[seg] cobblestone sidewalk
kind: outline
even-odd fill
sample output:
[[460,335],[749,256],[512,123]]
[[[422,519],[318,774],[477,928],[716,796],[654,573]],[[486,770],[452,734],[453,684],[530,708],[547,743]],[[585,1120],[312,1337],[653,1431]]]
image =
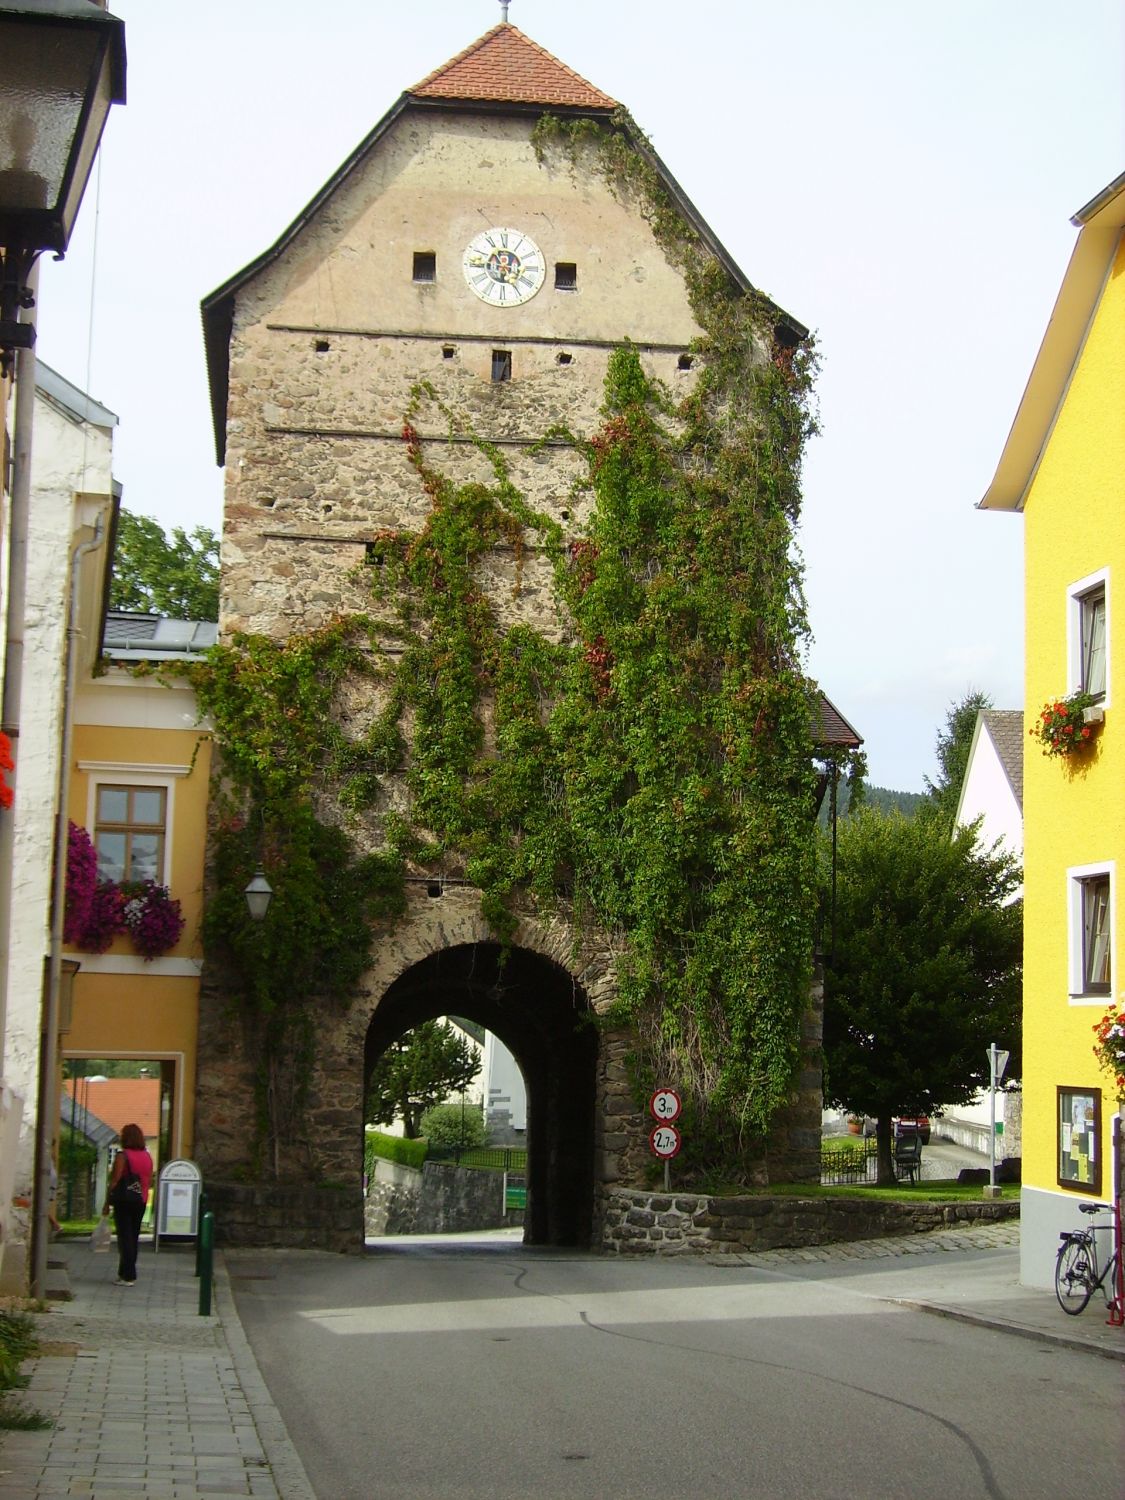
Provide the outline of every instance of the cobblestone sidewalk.
[[233,1308],[223,1266],[217,1263],[212,1314],[202,1318],[198,1313],[199,1284],[194,1275],[194,1250],[166,1247],[157,1255],[143,1245],[136,1287],[115,1286],[115,1257],[93,1254],[84,1243],[61,1247],[74,1300],[54,1304],[37,1319],[44,1352],[33,1364],[24,1403],[54,1422],[47,1431],[5,1431],[0,1446],[0,1500],[82,1495],[88,1500],[222,1500],[226,1497],[256,1497],[260,1500],[312,1500],[313,1493],[260,1376],[236,1317],[222,1315]]
[[794,1249],[782,1249],[759,1252],[748,1252],[722,1257],[720,1263],[731,1260],[743,1265],[764,1266],[792,1263],[800,1264],[846,1260],[872,1260],[978,1249],[1004,1248],[1019,1249],[1019,1224],[1018,1220],[982,1221],[972,1228],[937,1230],[924,1234],[879,1238]]

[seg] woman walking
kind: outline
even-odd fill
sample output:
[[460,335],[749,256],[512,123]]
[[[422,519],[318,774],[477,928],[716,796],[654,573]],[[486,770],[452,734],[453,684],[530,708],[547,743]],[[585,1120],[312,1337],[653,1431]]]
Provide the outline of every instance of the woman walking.
[[126,1124],[120,1133],[121,1149],[115,1158],[102,1215],[113,1209],[119,1253],[117,1284],[131,1287],[136,1281],[136,1265],[141,1224],[148,1198],[153,1172],[153,1161],[145,1145],[143,1132],[137,1124]]

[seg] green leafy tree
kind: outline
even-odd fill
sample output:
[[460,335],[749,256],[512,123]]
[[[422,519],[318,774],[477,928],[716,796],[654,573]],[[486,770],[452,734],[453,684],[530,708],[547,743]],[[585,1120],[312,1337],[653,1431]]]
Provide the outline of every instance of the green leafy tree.
[[467,1039],[447,1022],[428,1021],[406,1033],[386,1049],[373,1069],[368,1092],[368,1120],[376,1124],[391,1124],[397,1116],[402,1119],[406,1136],[411,1139],[419,1137],[423,1112],[448,1099],[449,1095],[467,1088],[478,1075],[481,1065],[480,1055]]
[[947,831],[951,831],[956,814],[968,761],[978,711],[993,707],[991,696],[976,690],[972,690],[948,709],[944,728],[937,735],[936,746],[938,773],[936,782],[925,776],[926,797],[919,809],[923,816],[930,816],[939,820]]
[[154,519],[135,515],[122,508],[118,518],[110,603],[112,609],[144,611],[168,618],[216,621],[218,614],[219,574],[219,540],[211,529],[198,525],[189,532],[174,527],[169,538]]
[[455,1148],[468,1149],[484,1145],[487,1134],[479,1101],[463,1100],[438,1104],[425,1111],[420,1120],[421,1133],[431,1148]]
[[824,1048],[826,1098],[838,1107],[877,1119],[880,1182],[893,1182],[892,1116],[928,1114],[943,1105],[967,1102],[988,1080],[987,1046],[994,1041],[1012,1052],[1010,1079],[1019,1076],[1022,906],[1009,900],[1020,879],[1015,862],[1007,855],[977,849],[975,827],[959,829],[951,836],[938,821],[864,811],[840,824],[837,849],[836,927],[834,949],[825,962]]

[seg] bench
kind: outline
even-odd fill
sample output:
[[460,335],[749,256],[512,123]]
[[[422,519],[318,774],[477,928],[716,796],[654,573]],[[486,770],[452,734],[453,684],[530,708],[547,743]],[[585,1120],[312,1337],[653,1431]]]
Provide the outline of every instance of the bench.
[[894,1161],[896,1177],[900,1180],[907,1176],[912,1184],[918,1177],[920,1179],[922,1143],[919,1134],[903,1135],[894,1141]]

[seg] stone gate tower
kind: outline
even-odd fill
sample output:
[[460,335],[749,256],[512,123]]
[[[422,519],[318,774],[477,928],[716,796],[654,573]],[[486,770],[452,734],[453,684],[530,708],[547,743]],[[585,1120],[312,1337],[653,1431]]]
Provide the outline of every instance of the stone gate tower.
[[[575,444],[542,439],[556,430],[590,434],[597,426],[610,354],[628,340],[647,373],[681,396],[696,378],[691,347],[699,332],[681,271],[661,248],[641,204],[584,164],[580,154],[542,156],[534,132],[542,116],[609,127],[619,106],[505,21],[403,95],[274,245],[203,303],[218,458],[226,467],[221,638],[243,631],[281,640],[370,607],[370,581],[389,535],[423,527],[433,503],[410,456],[438,451],[451,483],[491,479],[490,454],[500,454],[515,488],[568,539],[582,536],[592,500],[576,483],[585,460]],[[317,1024],[301,1170],[348,1185],[358,1182],[365,1070],[392,1038],[431,1015],[464,1014],[494,1030],[518,1057],[529,1093],[529,1236],[543,1243],[597,1239],[601,1195],[611,1183],[641,1180],[650,1123],[634,1101],[627,1074],[628,1035],[581,1023],[613,1000],[615,944],[606,935],[526,905],[510,953],[502,952],[463,864],[409,873],[406,915],[379,937],[360,998]],[[239,1174],[253,1123],[245,1059],[231,1032],[218,977],[205,977],[200,1028],[198,1155],[212,1179]],[[478,566],[479,589],[503,629],[527,623],[553,642],[569,632],[543,551],[501,535]],[[819,1125],[819,1073],[807,1072],[795,1110],[777,1124],[774,1163],[807,1163]],[[748,292],[750,284],[652,153],[648,157],[705,256]],[[807,330],[775,308],[775,333],[782,349],[797,346]],[[377,845],[380,809],[351,826]],[[382,811],[401,805],[393,771],[384,778]],[[380,705],[354,700],[350,711],[367,721]],[[357,1203],[340,1239],[361,1234]]]

